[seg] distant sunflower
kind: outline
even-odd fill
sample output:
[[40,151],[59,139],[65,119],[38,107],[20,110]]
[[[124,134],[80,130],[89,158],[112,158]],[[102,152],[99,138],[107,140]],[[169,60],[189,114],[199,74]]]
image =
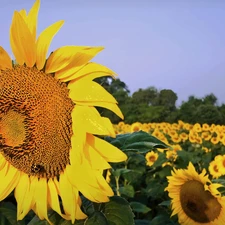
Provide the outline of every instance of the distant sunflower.
[[221,170],[220,172],[218,165],[218,162],[214,160],[215,161],[210,162],[208,169],[213,178],[217,178],[216,179],[221,176],[222,176]]
[[146,165],[151,166],[153,165],[158,158],[158,153],[153,152],[155,151],[151,151],[147,153],[145,157],[146,159]]
[[[98,84],[92,80],[102,76],[114,75],[113,71],[99,64],[90,61],[103,47],[71,46],[64,46],[54,51],[46,60],[48,49],[53,37],[63,25],[64,21],[59,21],[46,28],[36,40],[36,30],[38,13],[41,1],[37,0],[28,14],[23,10],[14,12],[10,32],[10,44],[17,63],[13,63],[6,51],[0,46],[0,178],[1,182],[0,189],[0,201],[4,199],[15,189],[15,197],[18,203],[17,212],[17,219],[21,221],[32,208],[41,219],[45,219],[50,223],[47,212],[50,207],[65,219],[70,220],[74,223],[75,219],[82,219],[87,216],[80,210],[81,202],[79,192],[92,201],[97,202],[106,202],[113,192],[102,175],[102,170],[110,168],[109,162],[118,162],[126,160],[126,155],[115,147],[93,135],[106,135],[115,136],[112,125],[108,118],[101,117],[95,106],[107,108],[115,112],[118,116],[123,117],[115,99]],[[59,196],[62,201],[63,213],[60,206]]]
[[131,132],[137,132],[141,130],[142,130],[142,124],[140,122],[136,122],[132,124],[130,128],[131,130]]
[[219,184],[213,184],[211,183],[204,169],[199,175],[192,164],[190,162],[187,169],[176,169],[172,172],[172,176],[167,177],[169,183],[166,189],[169,193],[169,197],[172,198],[172,207],[173,211],[172,216],[178,214],[179,223],[182,225],[219,225],[225,224],[225,197],[221,197],[221,193],[216,189],[222,186]]

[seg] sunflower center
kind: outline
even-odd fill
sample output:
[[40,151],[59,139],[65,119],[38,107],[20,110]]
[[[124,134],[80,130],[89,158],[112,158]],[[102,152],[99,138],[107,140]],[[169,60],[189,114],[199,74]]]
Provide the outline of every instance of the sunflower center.
[[149,161],[154,162],[156,161],[156,157],[154,156],[150,156],[149,159]]
[[208,223],[216,219],[219,215],[221,211],[221,206],[219,202],[217,200],[209,191],[205,191],[204,186],[201,182],[194,180],[193,180],[185,182],[181,187],[180,195],[180,199],[182,208],[188,217],[189,217],[196,222],[203,223]]
[[62,83],[54,78],[54,77],[34,68],[28,68],[24,66],[17,66],[11,70],[0,70],[0,152],[10,164],[19,170],[30,175],[49,178],[58,176],[62,172],[69,163],[69,153],[71,146],[70,140],[72,135],[72,120],[71,115],[74,105],[72,101],[68,96],[68,90],[66,84]]

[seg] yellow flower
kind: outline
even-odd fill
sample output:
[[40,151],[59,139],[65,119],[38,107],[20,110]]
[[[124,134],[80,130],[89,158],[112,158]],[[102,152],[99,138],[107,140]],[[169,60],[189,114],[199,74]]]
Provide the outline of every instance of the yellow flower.
[[220,139],[217,135],[216,137],[212,137],[211,139],[211,143],[215,145],[219,143]]
[[204,123],[202,126],[202,130],[205,131],[209,131],[210,127],[208,124]]
[[177,135],[178,136],[173,136],[171,137],[171,141],[174,143],[180,143],[181,141],[181,137]]
[[190,162],[187,169],[179,169],[172,171],[172,176],[167,177],[169,184],[165,190],[169,192],[169,197],[172,198],[172,209],[173,211],[172,216],[178,214],[179,223],[183,225],[216,225],[225,224],[225,197],[222,197],[217,188],[222,186],[219,184],[212,184],[209,179],[204,169],[199,175],[192,164]]
[[201,138],[208,141],[209,140],[211,139],[211,134],[207,131],[205,131],[201,133]]
[[153,152],[155,151],[151,151],[147,153],[145,157],[146,159],[146,165],[151,166],[153,165],[158,158],[158,153]]
[[136,132],[142,130],[142,124],[140,122],[136,122],[132,124],[131,127],[131,132]]
[[177,157],[177,152],[173,150],[170,150],[166,151],[166,158],[171,161],[175,161],[176,160],[178,156]]
[[215,159],[219,172],[220,170],[221,175],[224,175],[225,173],[225,155],[220,155],[216,157],[216,161]]
[[182,141],[184,141],[188,140],[189,137],[187,133],[183,132],[180,134],[180,139],[181,137]]
[[[21,221],[32,208],[40,218],[52,223],[48,218],[48,209],[51,208],[65,219],[70,220],[74,223],[75,219],[82,219],[87,216],[80,209],[81,203],[79,192],[92,201],[99,202],[106,202],[114,193],[102,175],[103,170],[110,168],[109,162],[118,162],[126,160],[126,155],[119,150],[95,135],[106,135],[115,136],[112,124],[108,118],[101,117],[95,106],[103,107],[111,110],[119,116],[123,117],[115,99],[98,84],[92,80],[100,76],[113,75],[113,71],[99,64],[90,61],[103,47],[73,46],[65,46],[56,50],[46,59],[49,46],[54,36],[65,22],[59,21],[46,28],[36,40],[36,30],[40,1],[36,0],[29,13],[24,10],[14,12],[10,32],[10,44],[17,63],[12,65],[12,61],[4,49],[0,47],[0,137],[0,178],[1,182],[0,189],[0,201],[4,199],[15,189],[15,196],[17,203],[17,219]],[[62,201],[63,211],[61,211],[59,197]]]
[[213,178],[217,178],[216,179],[222,175],[220,171],[218,166],[218,162],[216,161],[212,161],[211,163],[210,161],[209,168],[208,167],[209,171]]

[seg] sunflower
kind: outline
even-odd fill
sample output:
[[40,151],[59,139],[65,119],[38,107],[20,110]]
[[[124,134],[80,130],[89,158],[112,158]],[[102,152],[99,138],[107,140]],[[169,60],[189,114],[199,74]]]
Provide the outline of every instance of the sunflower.
[[137,132],[141,130],[142,130],[142,124],[140,122],[136,122],[132,124],[130,128],[131,132],[134,133],[132,132]]
[[59,21],[46,28],[36,40],[36,33],[37,21],[40,4],[40,0],[36,0],[29,13],[24,10],[14,12],[10,30],[10,43],[16,62],[12,61],[6,51],[0,46],[0,178],[1,182],[0,189],[0,201],[4,199],[14,190],[15,197],[17,202],[17,219],[21,221],[31,209],[41,218],[51,222],[48,218],[48,209],[51,208],[65,219],[70,220],[74,223],[75,219],[82,219],[87,216],[81,211],[81,201],[79,192],[92,201],[97,202],[106,202],[114,193],[102,175],[103,170],[111,168],[108,162],[118,162],[126,160],[126,155],[116,148],[95,135],[106,135],[115,136],[112,124],[108,118],[101,117],[95,106],[108,108],[122,118],[122,114],[115,99],[97,83],[93,81],[95,78],[108,75],[114,76],[114,72],[102,65],[90,61],[103,47],[73,46],[65,46],[53,51],[47,59],[48,48],[54,36],[65,22]]
[[151,151],[149,152],[145,155],[146,161],[146,165],[151,166],[153,165],[158,158],[158,153],[153,152],[155,151]]
[[218,166],[218,161],[213,160],[213,161],[210,162],[208,169],[213,178],[217,179],[218,177],[222,176],[222,174]]
[[179,223],[183,225],[216,225],[225,224],[225,197],[221,197],[221,193],[216,189],[223,185],[217,184],[212,184],[208,177],[204,169],[199,175],[196,171],[192,163],[189,164],[187,169],[175,169],[172,172],[172,176],[167,177],[169,184],[165,190],[169,192],[169,197],[172,198],[172,209],[173,211],[172,216],[178,214]]

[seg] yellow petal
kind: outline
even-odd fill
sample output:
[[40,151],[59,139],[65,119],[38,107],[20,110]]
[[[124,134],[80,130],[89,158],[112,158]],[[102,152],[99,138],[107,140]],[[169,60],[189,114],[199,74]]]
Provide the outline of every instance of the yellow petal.
[[[78,163],[78,164],[82,163],[82,158],[83,154],[84,146],[86,142],[86,133],[82,127],[79,127],[82,129],[76,130],[78,129],[72,129],[75,130],[71,138],[71,147],[70,158],[70,162],[71,164],[75,164]],[[74,125],[75,127],[76,128],[76,125]]]
[[[78,197],[77,201],[76,214],[76,219],[81,220],[87,218],[87,215],[83,213],[80,207],[81,205],[81,200],[79,195],[76,197]],[[75,190],[76,191],[75,187],[74,189],[73,187],[73,192]]]
[[8,68],[8,69],[12,69],[12,61],[10,57],[6,51],[0,46],[0,70],[4,70]]
[[7,162],[3,156],[2,155],[1,153],[0,156],[0,171],[4,168]]
[[36,51],[37,49],[36,56],[36,65],[39,70],[40,70],[43,68],[46,61],[46,57],[48,52],[49,47],[53,38],[62,26],[64,23],[64,21],[62,20],[60,21],[59,21],[46,28],[45,30],[41,32],[40,36],[38,38],[36,45]]
[[35,195],[36,209],[37,215],[38,215],[40,219],[45,219],[49,222],[47,210],[47,183],[46,178],[39,178],[39,179],[36,185],[37,185],[35,191]]
[[[23,173],[21,173],[20,179],[18,184],[15,189],[15,192],[14,192],[17,203],[17,218],[21,220],[21,218],[22,220],[27,213],[28,213],[31,208],[30,206],[26,208],[26,210],[25,211],[24,206],[25,200],[27,203],[28,197],[28,192],[30,188],[30,180],[27,174]],[[31,203],[31,199],[29,202]]]
[[21,15],[17,12],[15,12],[13,18],[10,30],[10,42],[12,50],[16,59],[17,63],[21,65],[25,62],[28,67],[32,67],[34,64],[36,60],[35,43],[35,41],[32,36],[24,20]]
[[26,23],[27,21],[27,14],[25,9],[23,9],[19,11],[20,14],[23,18]]
[[105,128],[106,126],[109,132],[110,132],[110,136],[115,138],[116,136],[114,128],[109,118],[105,117],[102,117],[102,121],[103,120],[105,124]]
[[68,84],[68,89],[70,89],[69,97],[76,103],[76,101],[85,101],[104,102],[117,103],[116,99],[99,84],[93,81],[88,81],[81,79],[80,79],[75,82],[71,84]]
[[1,182],[0,189],[0,201],[1,201],[7,197],[13,190],[17,185],[20,177],[20,172],[14,167],[7,163],[6,163],[4,167],[0,172],[0,178]]
[[32,7],[29,13],[28,12],[27,21],[27,25],[29,29],[34,40],[36,40],[36,34],[37,26],[38,18],[38,14],[40,6],[40,0],[36,0],[36,1]]
[[[65,82],[68,81],[72,80],[88,75],[88,78],[92,80],[95,78],[103,76],[117,76],[115,72],[104,66],[103,65],[92,62],[90,62],[80,67],[74,67],[65,71],[60,71],[55,74],[56,79],[60,79]],[[91,74],[94,74],[95,77],[93,79],[93,76],[89,76]]]
[[[69,180],[73,186],[77,188],[85,197],[92,201],[97,202],[106,202],[109,200],[107,194],[106,196],[105,190],[101,188],[98,181],[97,181],[94,173],[93,170],[84,166],[78,164],[71,166],[67,166],[67,172]],[[80,171],[80,173],[75,173],[75,171]],[[113,196],[113,193],[111,189],[111,193]]]
[[127,160],[127,157],[125,153],[124,153],[116,147],[112,145],[106,141],[103,140],[90,134],[87,135],[87,140],[88,144],[90,144],[95,150],[101,154],[103,158],[107,160],[109,162],[119,162]]
[[54,181],[51,179],[49,179],[48,184],[48,202],[51,208],[55,211],[63,218],[67,220],[70,220],[70,216],[68,215],[66,215],[62,214],[60,207],[58,195],[57,188]]
[[47,61],[45,73],[52,73],[61,70],[64,72],[74,67],[81,66],[85,64],[94,57],[97,53],[103,49],[102,47],[97,47],[77,46],[63,46],[51,54]]
[[[18,220],[22,220],[26,215],[33,207],[35,203],[34,200],[34,194],[36,186],[37,181],[38,183],[38,178],[36,177],[30,177],[30,178],[26,175],[28,179],[24,178],[23,181],[28,185],[27,192],[22,194],[24,195],[24,200],[23,202],[19,202],[17,203],[22,205],[18,208],[22,209],[22,212],[18,212]],[[15,194],[16,199],[20,197],[17,195],[21,194],[22,189],[20,187],[20,192],[17,191]],[[24,187],[21,181],[18,185],[22,185],[20,186]]]
[[74,223],[75,219],[77,203],[76,205],[76,199],[78,195],[78,190],[74,191],[71,185],[68,180],[67,175],[65,172],[64,173],[60,175],[59,185],[61,200],[62,198],[62,202],[65,213],[70,215],[72,223]]
[[76,104],[79,105],[90,106],[94,106],[106,108],[110,110],[116,114],[118,116],[123,119],[124,117],[121,111],[117,105],[118,104],[106,102],[97,102],[91,101],[93,102],[80,101],[76,101]]
[[103,170],[106,169],[111,168],[111,167],[103,157],[88,144],[87,143],[84,149],[84,153],[83,153],[86,159],[89,163],[91,167],[91,168],[99,170],[99,169]]
[[[105,125],[105,124],[101,117],[95,108],[93,107],[82,106],[76,105],[72,113],[72,120],[74,121],[73,126],[82,127],[84,128],[87,133],[90,133],[98,135],[110,135],[110,133]],[[73,128],[73,130],[77,130],[75,129]]]

